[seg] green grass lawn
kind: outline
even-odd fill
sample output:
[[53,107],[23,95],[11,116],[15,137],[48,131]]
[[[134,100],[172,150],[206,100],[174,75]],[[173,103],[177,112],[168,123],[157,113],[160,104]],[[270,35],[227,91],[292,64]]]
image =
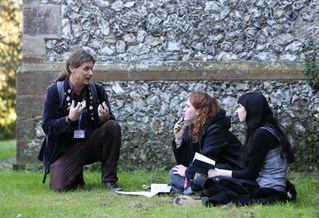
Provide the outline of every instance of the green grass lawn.
[[[290,179],[296,186],[298,193],[297,201],[293,203],[277,204],[270,206],[259,205],[239,207],[231,204],[229,205],[209,208],[201,205],[196,205],[184,207],[180,206],[175,206],[171,203],[177,195],[165,195],[148,198],[141,196],[131,196],[121,195],[107,190],[100,184],[100,172],[85,171],[85,178],[86,184],[83,189],[76,190],[71,192],[61,193],[50,191],[48,185],[49,177],[46,184],[42,184],[43,172],[20,172],[16,172],[11,169],[5,168],[0,168],[0,217],[107,217],[205,217],[245,217],[249,218],[258,217],[278,217],[282,218],[301,217],[319,217],[318,208],[318,184],[319,186],[318,178],[314,176],[295,176]],[[140,170],[131,172],[125,171],[119,171],[119,183],[125,191],[142,191],[142,184],[161,183],[168,183],[168,172],[158,171],[147,172],[147,171]]]

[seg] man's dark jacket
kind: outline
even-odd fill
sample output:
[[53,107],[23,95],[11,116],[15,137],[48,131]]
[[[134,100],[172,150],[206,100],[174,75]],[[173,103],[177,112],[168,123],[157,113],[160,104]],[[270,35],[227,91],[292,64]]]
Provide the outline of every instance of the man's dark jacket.
[[[180,147],[176,149],[175,139],[172,145],[174,154],[177,164],[182,164],[188,168],[191,163],[195,154],[195,152],[199,152],[209,158],[215,160],[217,168],[228,169],[240,169],[241,163],[240,158],[242,154],[242,145],[240,141],[229,131],[231,124],[230,117],[226,117],[225,112],[222,108],[219,113],[205,124],[202,129],[199,142],[195,143],[190,140],[189,136],[189,132],[188,125],[184,130],[183,139]],[[190,172],[186,169],[186,178],[193,178],[194,173]]]
[[[62,106],[60,108],[60,100],[57,86],[57,82],[48,87],[46,94],[45,101],[43,106],[42,121],[42,127],[46,135],[46,137],[39,152],[38,159],[42,161],[45,167],[45,177],[49,171],[50,165],[58,158],[62,151],[73,143],[75,143],[73,138],[74,130],[78,127],[77,122],[73,122],[68,125],[66,121],[66,117],[69,114],[67,102],[66,98],[64,98]],[[93,100],[93,107],[92,114],[93,120],[89,121],[92,128],[91,132],[101,126],[103,123],[100,119],[97,111],[98,105],[105,101],[109,109],[110,113],[110,119],[115,119],[114,115],[112,114],[110,105],[108,99],[108,97],[102,85],[93,82],[96,89],[97,99]],[[66,79],[63,86],[64,88],[64,93],[72,89],[67,79]],[[89,93],[89,84],[85,88],[87,93]],[[89,106],[87,101],[87,111]]]

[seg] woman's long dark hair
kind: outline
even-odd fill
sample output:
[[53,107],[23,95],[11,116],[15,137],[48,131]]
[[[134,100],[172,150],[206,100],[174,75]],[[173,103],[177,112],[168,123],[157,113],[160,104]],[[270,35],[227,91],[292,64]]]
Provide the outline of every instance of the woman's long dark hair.
[[244,157],[247,156],[247,151],[250,144],[253,136],[256,129],[264,125],[269,125],[273,127],[278,135],[281,141],[282,150],[286,155],[287,160],[290,162],[294,162],[295,158],[292,149],[291,145],[286,136],[280,127],[266,99],[262,93],[258,92],[248,93],[244,94],[238,99],[238,103],[245,107],[247,113],[246,118],[247,129],[246,136],[246,140],[244,146]]
[[192,104],[194,108],[199,110],[199,114],[198,118],[194,124],[193,123],[189,124],[189,135],[191,139],[195,142],[199,141],[201,128],[202,128],[207,121],[216,116],[219,111],[220,111],[220,107],[216,99],[208,94],[206,93],[200,92],[196,92],[196,91],[191,93],[189,97],[190,103]]
[[85,62],[87,62],[92,61],[94,65],[95,61],[95,60],[93,56],[87,51],[83,49],[78,49],[71,53],[71,54],[67,60],[66,63],[66,67],[65,71],[61,72],[58,77],[57,80],[57,81],[61,81],[63,80],[71,74],[69,67],[72,66],[75,68],[77,68],[82,64]]

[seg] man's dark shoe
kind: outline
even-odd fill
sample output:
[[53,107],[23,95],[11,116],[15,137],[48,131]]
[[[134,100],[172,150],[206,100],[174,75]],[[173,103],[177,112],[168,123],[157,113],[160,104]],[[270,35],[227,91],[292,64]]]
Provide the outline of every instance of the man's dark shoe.
[[117,183],[118,182],[104,182],[105,187],[110,190],[115,191],[122,191],[122,188],[119,187]]

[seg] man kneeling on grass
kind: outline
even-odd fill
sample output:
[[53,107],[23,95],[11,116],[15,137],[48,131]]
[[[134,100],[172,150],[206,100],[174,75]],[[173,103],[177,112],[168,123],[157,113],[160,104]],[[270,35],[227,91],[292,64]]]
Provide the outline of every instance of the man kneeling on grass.
[[51,172],[50,183],[50,189],[58,191],[65,191],[82,186],[84,185],[83,170],[84,165],[91,164],[98,161],[102,161],[102,182],[107,189],[118,191],[122,190],[117,183],[117,163],[120,154],[121,140],[121,129],[119,125],[116,121],[111,109],[108,97],[102,85],[90,81],[93,74],[93,69],[95,61],[92,55],[83,49],[79,49],[72,53],[66,63],[66,71],[61,73],[56,82],[48,87],[43,108],[42,121],[42,127],[46,135],[46,138],[42,146],[38,157],[44,164],[46,169],[43,183],[47,173]]

